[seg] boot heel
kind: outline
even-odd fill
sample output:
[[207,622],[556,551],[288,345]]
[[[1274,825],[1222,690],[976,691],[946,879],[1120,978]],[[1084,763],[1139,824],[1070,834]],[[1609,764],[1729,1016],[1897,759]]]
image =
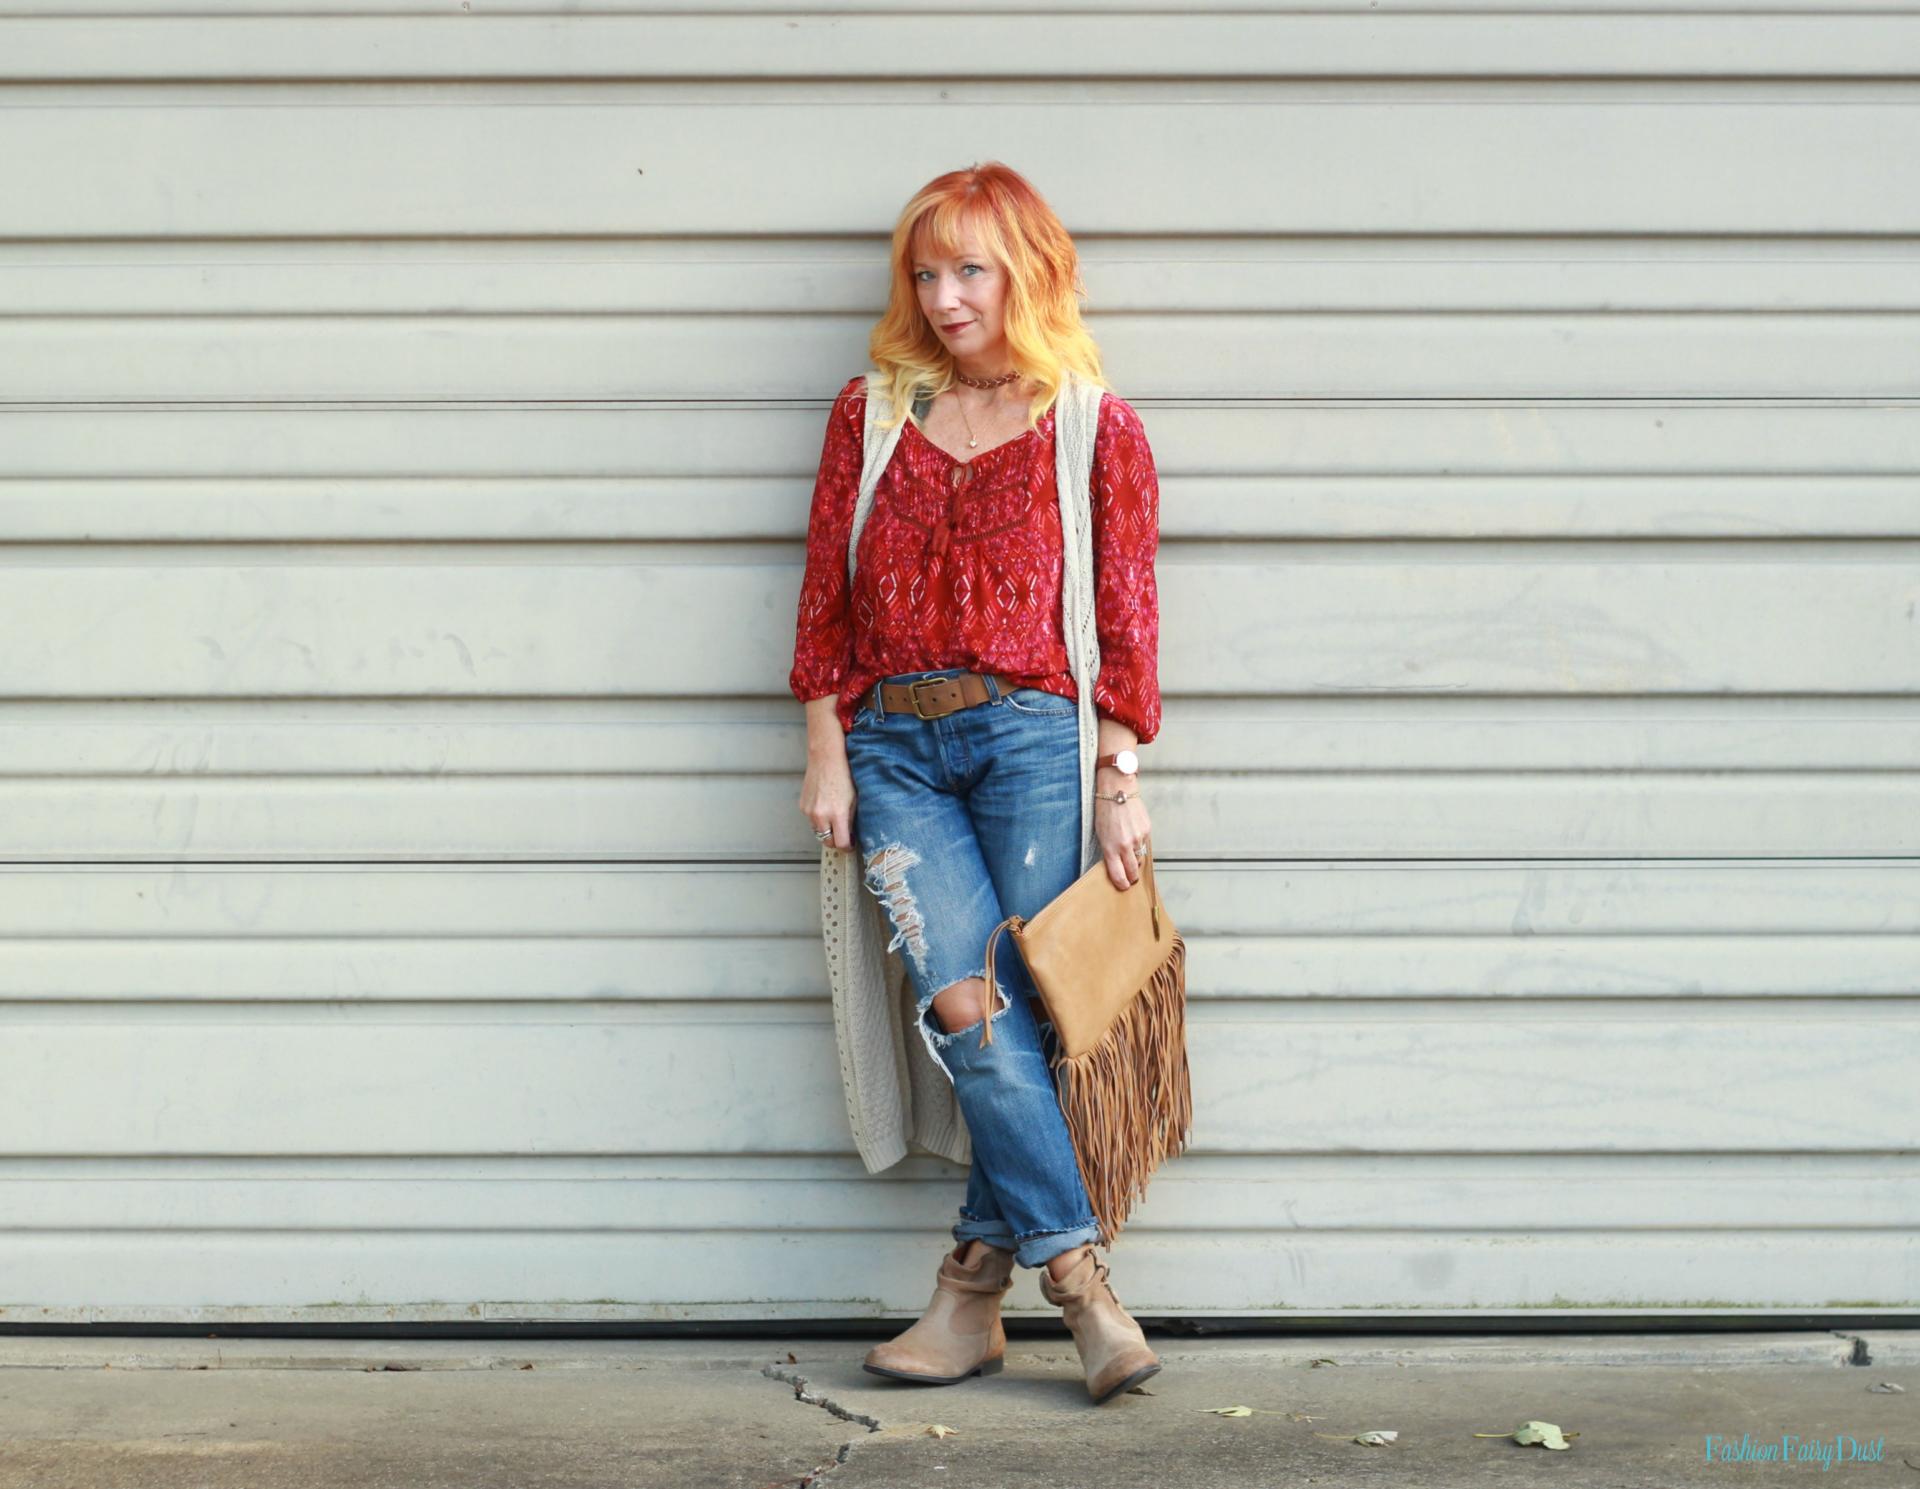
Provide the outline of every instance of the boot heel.
[[1095,1405],[1107,1403],[1160,1371],[1161,1363],[1147,1344],[1139,1324],[1123,1309],[1108,1283],[1108,1269],[1089,1247],[1058,1281],[1042,1268],[1038,1281],[1044,1298],[1063,1309],[1064,1321],[1072,1335],[1085,1372],[1087,1389]]
[[1093,1400],[1095,1405],[1100,1405],[1126,1392],[1161,1372],[1162,1366],[1158,1361],[1137,1370],[1118,1382]]
[[984,1376],[999,1373],[1004,1369],[1004,1357],[996,1357],[982,1362],[975,1373]]

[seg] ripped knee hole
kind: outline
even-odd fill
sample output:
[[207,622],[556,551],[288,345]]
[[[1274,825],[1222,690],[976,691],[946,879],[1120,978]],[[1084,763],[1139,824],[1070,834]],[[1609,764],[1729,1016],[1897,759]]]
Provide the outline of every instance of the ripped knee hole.
[[928,1004],[945,1033],[958,1033],[981,1022],[985,985],[984,976],[972,976],[950,984],[932,996]]
[[[930,1046],[940,1049],[968,1031],[978,1031],[982,1024],[982,993],[986,985],[984,970],[949,984],[926,997],[919,1005],[921,1027]],[[936,1003],[956,988],[965,990],[955,1015],[958,1026],[950,1025],[944,1012]],[[994,989],[998,1000],[991,1017],[997,1022],[1011,1006],[1012,998],[1003,985]],[[926,1017],[930,1010],[938,1030],[929,1026]]]

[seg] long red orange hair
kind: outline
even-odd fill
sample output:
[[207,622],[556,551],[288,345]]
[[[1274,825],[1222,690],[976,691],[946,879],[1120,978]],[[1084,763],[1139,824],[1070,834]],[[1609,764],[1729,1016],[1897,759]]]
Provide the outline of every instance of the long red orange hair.
[[875,368],[887,378],[895,413],[887,428],[903,419],[916,395],[931,398],[955,384],[955,363],[920,307],[913,265],[918,258],[957,255],[967,237],[1009,277],[1002,322],[1013,368],[1039,386],[1029,408],[1028,427],[1032,428],[1051,406],[1066,381],[1067,368],[1106,389],[1098,347],[1082,322],[1079,302],[1085,293],[1075,244],[1053,210],[1025,178],[1002,162],[989,161],[938,176],[915,193],[900,213],[891,239],[889,303],[870,334],[869,353]]

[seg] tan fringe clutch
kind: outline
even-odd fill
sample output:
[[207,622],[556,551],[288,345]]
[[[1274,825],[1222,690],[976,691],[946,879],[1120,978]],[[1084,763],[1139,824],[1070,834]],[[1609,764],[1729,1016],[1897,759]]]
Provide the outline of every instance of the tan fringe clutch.
[[[1143,854],[1141,880],[1124,892],[1115,888],[1102,858],[1029,920],[1010,915],[988,936],[984,985],[992,998],[995,939],[1010,928],[1058,1038],[1052,1069],[1079,1166],[1102,1233],[1098,1244],[1109,1246],[1160,1164],[1183,1150],[1191,1135],[1191,1094],[1185,1039],[1185,945],[1156,893],[1150,839]],[[989,1018],[980,1043],[992,1042]]]

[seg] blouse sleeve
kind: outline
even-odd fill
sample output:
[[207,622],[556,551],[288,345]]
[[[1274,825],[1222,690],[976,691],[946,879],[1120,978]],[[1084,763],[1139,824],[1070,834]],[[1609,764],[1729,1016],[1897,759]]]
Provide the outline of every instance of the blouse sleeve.
[[789,679],[790,691],[803,702],[838,692],[853,662],[847,563],[848,545],[862,464],[863,378],[855,377],[840,391],[829,415],[809,515],[805,567],[798,600],[794,657]]
[[1155,564],[1158,542],[1158,487],[1153,455],[1138,413],[1124,400],[1110,392],[1103,397],[1092,468],[1092,543],[1095,573],[1096,628],[1100,647],[1100,665],[1094,696],[1096,711],[1129,725],[1144,745],[1159,732],[1161,708],[1157,676],[1158,612]]

